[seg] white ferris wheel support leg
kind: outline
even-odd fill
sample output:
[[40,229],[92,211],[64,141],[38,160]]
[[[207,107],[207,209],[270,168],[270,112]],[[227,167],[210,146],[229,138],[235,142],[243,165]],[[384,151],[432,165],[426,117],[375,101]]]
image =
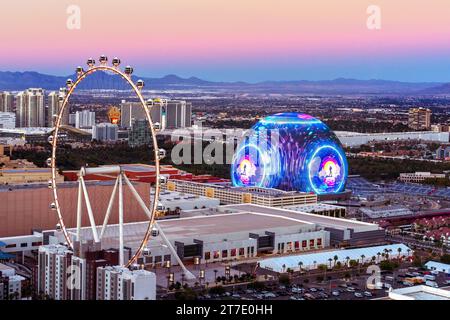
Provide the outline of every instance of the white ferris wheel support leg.
[[[155,220],[154,225],[158,230],[161,237],[169,249],[176,259],[179,265],[180,265],[187,280],[192,280],[196,278],[185,266],[179,257],[176,251],[170,242],[166,237],[164,233]],[[149,218],[150,220],[151,218],[151,213],[138,193],[127,177],[124,174],[124,179],[126,183],[129,187],[132,192],[133,195],[140,205],[141,207]],[[157,202],[157,199],[153,200]]]
[[94,239],[95,242],[99,242],[99,239],[96,227],[95,220],[93,214],[92,209],[89,198],[87,190],[83,177],[81,175],[80,179],[83,190],[86,205],[90,222],[93,235]]
[[123,194],[122,177],[122,173],[120,173],[118,177],[119,181],[119,265],[122,266],[124,265],[124,250],[123,229]]
[[107,209],[106,214],[104,220],[99,238],[102,239],[105,231],[106,231],[107,226],[112,209],[116,194],[117,188],[119,181],[119,176],[118,176],[115,182],[115,184],[112,193]]
[[76,235],[77,241],[81,241],[81,227],[82,207],[82,186],[80,178],[78,180],[78,192],[77,211],[77,231]]

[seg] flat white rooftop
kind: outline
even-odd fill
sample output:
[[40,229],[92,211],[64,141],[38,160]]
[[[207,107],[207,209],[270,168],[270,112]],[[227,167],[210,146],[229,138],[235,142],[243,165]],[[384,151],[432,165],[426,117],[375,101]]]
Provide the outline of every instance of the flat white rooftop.
[[[158,224],[162,229],[167,238],[171,241],[175,241],[183,239],[203,239],[207,237],[222,237],[222,239],[231,234],[242,233],[246,233],[248,239],[248,233],[263,233],[266,231],[272,231],[279,232],[284,230],[288,233],[312,230],[316,231],[316,226],[314,223],[303,221],[294,217],[273,216],[268,214],[249,212],[241,212],[234,214],[218,214],[206,216],[198,216],[174,219],[162,220],[158,220]],[[146,230],[148,226],[148,222],[124,223],[124,239],[125,245],[136,249],[140,244]],[[102,240],[102,248],[117,248],[119,245],[119,226],[116,224],[107,227]],[[90,227],[83,227],[81,230],[81,236],[83,240],[93,240],[92,232]],[[75,235],[76,228],[72,228],[67,231]],[[62,234],[58,232],[57,236],[59,240],[63,241]],[[101,233],[101,226],[97,226],[98,233]],[[152,242],[159,242],[158,238]]]
[[423,285],[416,286],[408,287],[404,288],[396,289],[389,291],[389,299],[396,300],[450,300],[450,291],[446,290],[442,288],[434,288],[429,286]]
[[348,219],[331,217],[293,210],[285,209],[287,208],[270,207],[252,204],[235,204],[233,205],[228,205],[219,207],[225,210],[234,210],[248,212],[262,213],[275,215],[292,218],[319,225],[325,227],[337,229],[352,229],[356,232],[370,231],[379,229],[378,224],[369,223]]

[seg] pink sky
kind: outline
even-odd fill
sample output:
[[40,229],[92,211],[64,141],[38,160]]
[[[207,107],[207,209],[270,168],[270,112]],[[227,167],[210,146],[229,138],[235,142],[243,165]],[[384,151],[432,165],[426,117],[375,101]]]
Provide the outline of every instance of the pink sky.
[[[86,58],[104,53],[111,57],[117,54],[123,61],[134,65],[144,75],[160,75],[172,73],[215,79],[230,79],[235,75],[233,80],[256,80],[263,76],[249,76],[246,72],[263,73],[267,79],[282,77],[291,79],[308,77],[315,78],[313,65],[324,78],[337,76],[345,70],[354,70],[355,77],[369,77],[393,78],[391,66],[396,65],[402,70],[409,70],[409,66],[417,66],[417,70],[410,80],[417,81],[422,73],[425,80],[450,80],[450,0],[317,0],[311,1],[289,0],[105,0],[22,0],[1,2],[0,37],[2,41],[0,70],[33,70],[50,73],[63,74],[71,73],[74,67],[85,62]],[[382,13],[382,29],[378,31],[367,30],[367,7],[372,4],[380,6]],[[81,8],[81,30],[66,29],[66,8],[73,3]],[[330,68],[327,76],[326,68]]]

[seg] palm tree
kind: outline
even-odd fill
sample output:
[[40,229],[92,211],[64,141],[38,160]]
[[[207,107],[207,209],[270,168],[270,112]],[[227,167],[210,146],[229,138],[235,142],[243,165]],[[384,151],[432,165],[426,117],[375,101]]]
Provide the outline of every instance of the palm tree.
[[283,274],[285,271],[286,266],[284,263],[282,266]]
[[345,260],[346,258],[346,266],[349,267],[349,263],[350,257],[348,256],[346,256]]
[[317,261],[314,260],[313,262],[314,268],[315,270],[317,262]]
[[398,253],[398,258],[400,261],[400,255],[402,251],[402,248],[400,247],[397,249]]
[[301,261],[300,260],[298,264],[299,268],[300,273],[302,270],[302,268],[303,262]]
[[377,259],[378,263],[380,262],[380,258],[381,254],[382,253],[378,252],[377,253],[378,261]]
[[361,257],[361,262],[359,268],[359,274],[360,272],[361,267],[364,263],[364,260],[365,256],[363,253],[360,257]]
[[334,266],[336,266],[336,263],[338,259],[338,257],[336,254],[333,258],[334,262]]
[[331,268],[331,263],[333,260],[334,259],[330,258],[328,259],[330,268]]

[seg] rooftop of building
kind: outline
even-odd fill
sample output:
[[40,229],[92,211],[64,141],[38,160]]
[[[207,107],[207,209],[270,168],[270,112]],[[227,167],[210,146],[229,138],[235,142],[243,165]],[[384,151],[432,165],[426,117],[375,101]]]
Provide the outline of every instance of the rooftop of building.
[[[294,217],[286,217],[254,212],[241,212],[233,214],[221,214],[197,216],[182,218],[163,220],[159,220],[158,223],[167,238],[171,240],[182,239],[197,239],[202,237],[215,236],[223,237],[224,240],[228,235],[239,233],[246,233],[248,238],[248,233],[261,233],[280,228],[286,228],[299,230],[316,230],[316,225],[311,222],[303,221]],[[143,222],[129,223],[124,224],[124,240],[126,245],[135,248],[139,246],[143,236],[148,227],[148,221]],[[119,227],[116,223],[115,225],[109,225],[104,234],[102,241],[102,248],[114,248],[118,247],[118,237]],[[83,240],[87,241],[92,239],[92,232],[90,227],[83,227],[81,230]],[[68,229],[69,233],[75,234],[76,228]],[[100,233],[101,226],[96,227]],[[159,241],[155,239],[155,244]],[[58,237],[63,236],[60,233]]]
[[47,134],[53,130],[53,128],[47,127],[21,127],[13,129],[1,128],[0,129],[0,134],[1,132],[8,133],[29,134]]
[[284,208],[286,209],[298,211],[310,212],[317,211],[330,210],[345,209],[345,207],[324,203],[316,203],[314,204],[305,204],[301,205],[285,206]]
[[[257,195],[265,195],[273,197],[279,197],[291,195],[301,194],[305,194],[307,193],[296,191],[286,191],[272,188],[252,187],[234,187],[230,182],[208,183],[204,183],[200,182],[179,180],[175,179],[170,180],[178,183],[195,184],[205,187],[211,187],[213,188],[240,192],[245,193],[249,193]],[[313,194],[315,193],[310,193]]]
[[429,286],[423,285],[417,285],[417,286],[395,289],[389,291],[388,299],[393,300],[450,300],[450,290],[449,292],[450,287],[438,288],[434,288]]
[[0,272],[3,271],[9,270],[13,270],[13,268],[4,264],[0,263]]
[[0,172],[1,173],[17,173],[15,174],[24,173],[49,173],[51,172],[51,168],[20,168],[14,169],[9,168],[5,169],[1,169]]
[[[48,188],[48,182],[34,182],[32,183],[14,184],[4,185],[0,185],[0,192],[4,192],[11,191],[29,189],[35,189]],[[86,180],[85,182],[87,186],[110,186],[114,185],[115,181],[111,180]],[[74,181],[65,181],[56,184],[58,188],[78,188],[78,182]],[[135,181],[131,181],[132,183],[136,183]]]
[[[196,201],[200,199],[203,200],[214,199],[212,198],[203,196],[195,195],[173,191],[161,191],[159,195],[159,199],[163,201],[174,201],[172,202],[181,201]],[[153,189],[151,193],[153,196]]]
[[425,265],[429,270],[434,270],[440,272],[444,272],[450,274],[450,264],[441,263],[441,262],[432,261],[428,261]]
[[230,205],[226,205],[221,207],[222,210],[252,212],[268,214],[297,219],[302,221],[316,224],[326,228],[341,229],[352,229],[357,232],[376,230],[379,228],[377,224],[363,222],[354,220],[324,216],[310,213],[292,210],[284,208],[270,207],[252,204],[234,204]]

